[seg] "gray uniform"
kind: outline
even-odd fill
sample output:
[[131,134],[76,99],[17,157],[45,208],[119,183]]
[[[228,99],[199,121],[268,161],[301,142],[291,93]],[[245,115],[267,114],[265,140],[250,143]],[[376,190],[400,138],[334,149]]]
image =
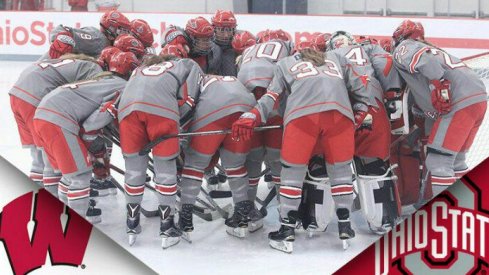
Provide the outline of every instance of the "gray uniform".
[[[199,98],[200,90],[199,86],[203,74],[198,64],[190,59],[178,59],[164,62],[147,67],[143,66],[136,69],[128,83],[119,103],[119,121],[123,121],[131,112],[138,111],[155,115],[183,123],[191,118],[191,112]],[[141,188],[145,183],[147,165],[149,160],[148,156],[140,156],[136,154],[124,154],[126,170],[125,183],[128,188]],[[154,157],[155,174],[154,181],[158,189],[176,189],[176,155],[168,157]],[[158,192],[159,205],[171,206],[174,212],[175,198],[175,193]],[[133,194],[126,192],[126,202],[131,203],[141,203],[143,193]]]
[[[449,139],[445,139],[450,126],[455,123],[461,123],[461,121],[453,121],[456,113],[461,110],[475,104],[487,101],[487,93],[486,88],[476,73],[469,68],[459,59],[441,50],[421,42],[408,39],[401,42],[394,51],[394,64],[410,89],[416,105],[424,113],[428,120],[439,123],[436,132],[431,132],[430,137],[433,141],[428,146],[428,153],[426,161],[427,170],[431,173],[433,191],[435,196],[449,185],[437,183],[441,180],[454,179],[455,171],[462,171],[468,169],[465,160],[465,152],[458,152],[446,148],[452,144],[446,144]],[[430,81],[444,79],[451,81],[450,90],[451,110],[448,114],[440,115],[432,105],[431,96]],[[467,133],[458,137],[449,137],[452,141],[457,138],[465,139]],[[474,130],[467,129],[467,132]],[[472,123],[468,127],[472,127]]]
[[[359,45],[351,45],[336,49],[332,51],[341,55],[345,57],[349,60],[352,67],[353,67],[354,73],[365,78],[363,81],[365,81],[368,83],[367,88],[367,93],[374,95],[377,100],[383,103],[383,91],[381,85],[375,76],[375,72],[371,61],[369,57],[363,48]],[[378,104],[374,101],[369,104],[378,108]]]
[[[194,132],[214,122],[231,115],[248,111],[256,104],[256,100],[236,78],[232,77],[219,77],[209,75],[205,77],[201,87],[201,94],[192,120],[190,123],[190,131]],[[195,199],[199,192],[204,170],[209,164],[213,154],[205,154],[193,148],[193,143],[199,143],[199,137],[195,137],[185,149],[185,163],[182,174],[182,180],[180,184],[181,190],[181,200],[182,204],[195,204]],[[245,171],[244,166],[246,159],[246,153],[238,153],[228,150],[223,139],[222,143],[215,151],[219,151],[223,167],[226,171],[230,187],[233,193],[233,199],[235,203],[249,199],[248,198],[247,192],[248,188],[248,177],[246,173],[236,173],[233,171]],[[230,128],[232,125],[217,125],[215,127]],[[220,135],[215,138],[226,138],[225,136]],[[200,177],[196,177],[197,173]]]
[[[64,140],[70,151],[65,153],[72,155],[77,171],[68,174],[62,171],[65,181],[60,182],[60,188],[58,192],[59,197],[63,199],[68,195],[68,202],[69,206],[75,209],[79,214],[84,215],[88,205],[88,196],[84,196],[84,191],[89,188],[90,182],[92,176],[91,172],[92,168],[89,164],[86,158],[87,153],[85,147],[80,144],[80,125],[86,121],[94,112],[99,112],[99,109],[108,102],[114,100],[122,91],[126,83],[124,79],[114,76],[107,76],[97,80],[87,80],[64,85],[56,89],[43,98],[36,111],[34,119],[44,120],[60,127],[63,134]],[[58,156],[56,152],[52,152],[54,159]],[[41,140],[47,138],[41,136]],[[53,142],[44,140],[42,142]]]
[[[52,59],[32,64],[23,71],[14,85],[9,92],[9,94],[37,107],[43,98],[50,92],[59,86],[72,82],[92,77],[103,70],[94,62],[70,59],[61,60],[59,59]],[[36,175],[36,178],[43,178],[44,186],[47,190],[56,195],[57,193],[57,183],[61,177],[60,172],[55,172],[49,163],[46,154],[42,152],[42,148],[30,147],[32,160],[31,169],[31,176]]]
[[[355,110],[366,110],[373,97],[366,94],[366,86],[348,65],[349,61],[340,55],[329,52],[326,55],[326,64],[316,68],[312,63],[304,61],[299,53],[281,60],[277,64],[274,71],[274,76],[266,94],[259,100],[255,108],[259,110],[262,121],[266,121],[272,111],[276,101],[281,95],[281,100],[286,100],[286,105],[284,117],[285,128],[289,122],[295,119],[312,114],[335,110],[354,121],[352,103],[354,103]],[[287,163],[282,159],[284,166],[281,172],[281,189],[301,191],[307,168],[306,165],[300,165]],[[331,179],[331,186],[352,185],[350,161],[343,163],[327,164],[327,169]],[[289,197],[281,194],[280,201],[280,215],[283,219],[291,211],[297,211],[300,203],[300,197]],[[343,194],[333,198],[337,208],[350,208],[353,198],[353,194]],[[350,98],[355,102],[350,102]]]
[[402,86],[402,80],[398,72],[395,68],[393,62],[393,58],[391,54],[387,52],[381,47],[375,44],[371,44],[362,46],[371,61],[375,74],[376,78],[380,83],[384,92],[392,90],[400,90]]

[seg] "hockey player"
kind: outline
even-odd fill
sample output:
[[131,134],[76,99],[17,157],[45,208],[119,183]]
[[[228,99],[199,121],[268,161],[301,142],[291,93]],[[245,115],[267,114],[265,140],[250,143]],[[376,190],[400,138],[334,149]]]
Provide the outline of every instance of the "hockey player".
[[146,54],[144,46],[140,40],[129,34],[120,34],[114,41],[113,46],[120,49],[121,51],[126,52],[131,52],[135,54],[137,58],[141,60],[144,55]]
[[[56,89],[43,98],[34,115],[34,127],[40,143],[47,154],[49,161],[55,169],[59,169],[66,181],[59,182],[58,196],[73,209],[92,223],[97,223],[101,221],[101,210],[96,208],[93,200],[89,201],[90,183],[92,176],[92,168],[89,153],[94,156],[98,155],[97,141],[90,141],[84,142],[80,137],[84,130],[90,131],[102,128],[111,121],[111,115],[106,112],[116,98],[122,91],[126,83],[124,77],[128,77],[131,69],[138,62],[133,53],[118,53],[110,60],[110,71],[115,74],[103,73],[91,79],[64,85]],[[104,116],[109,119],[91,119],[92,114],[98,117]],[[98,125],[92,125],[86,121],[95,123]]]
[[236,32],[237,22],[235,17],[232,11],[217,10],[213,17],[212,16],[211,21],[214,31],[214,37],[213,41],[221,48],[222,53],[222,57],[220,68],[217,74],[224,76],[236,76],[237,72],[235,64],[236,58],[236,54],[232,47],[231,43]]
[[40,148],[41,144],[37,141],[33,125],[33,119],[36,108],[44,97],[53,90],[58,87],[68,83],[90,78],[103,70],[92,60],[86,56],[65,55],[60,59],[50,59],[35,63],[25,69],[9,92],[11,105],[18,128],[22,146],[30,149],[32,158],[32,162],[30,174],[30,178],[34,181],[47,189],[52,195],[57,195],[58,183],[61,178],[61,174],[53,170]]
[[211,24],[204,18],[199,16],[188,21],[186,25],[185,29],[175,26],[170,26],[168,30],[162,35],[162,48],[168,44],[172,45],[181,44],[188,52],[189,57],[199,64],[204,73],[216,74],[219,70],[221,62],[222,53],[220,47],[211,41],[214,35],[214,30]]
[[[362,210],[371,228],[375,232],[383,233],[390,227],[394,226],[400,214],[400,206],[397,193],[397,189],[391,177],[389,158],[391,139],[391,130],[387,113],[384,106],[384,93],[381,85],[375,76],[374,68],[368,55],[361,45],[357,44],[355,40],[349,33],[342,31],[336,31],[327,43],[330,50],[347,58],[354,71],[367,86],[366,92],[374,97],[374,101],[369,103],[371,107],[368,112],[367,117],[372,122],[366,127],[360,127],[355,133],[355,168],[358,175],[357,179]],[[396,86],[394,82],[385,86],[391,89]]]
[[[273,77],[273,72],[276,62],[290,55],[293,49],[292,42],[280,40],[280,36],[274,32],[268,34],[266,39],[272,39],[245,49],[238,65],[238,78],[245,86],[254,95],[257,100],[263,96]],[[253,137],[251,150],[247,157],[246,167],[249,174],[249,199],[255,202],[263,161],[269,165],[273,183],[275,184],[274,188],[280,184],[280,172],[281,168],[280,159],[280,150],[282,143],[282,137],[283,131],[280,129],[256,133]],[[255,208],[252,213],[252,225],[249,230],[252,232],[262,227],[262,215]],[[276,108],[267,120],[265,125],[283,125],[283,119]],[[242,45],[249,43],[246,36],[236,35],[234,45],[239,48],[244,48]],[[238,40],[243,38],[247,40]]]
[[151,28],[148,23],[144,20],[140,19],[135,19],[130,22],[130,33],[136,38],[140,41],[141,41],[145,48],[147,54],[153,54],[155,53],[155,49],[153,48],[154,38],[153,32]]
[[[141,233],[140,218],[140,211],[142,198],[144,191],[147,165],[149,160],[148,155],[141,156],[137,153],[149,142],[163,135],[178,134],[180,125],[189,120],[199,95],[199,85],[203,74],[198,64],[190,59],[180,59],[172,55],[163,55],[150,57],[134,72],[123,93],[118,108],[120,129],[121,147],[125,161],[126,172],[125,181],[125,191],[127,206],[127,231],[130,245],[134,244],[137,234]],[[178,243],[182,234],[174,223],[177,186],[177,180],[176,159],[180,151],[178,139],[174,138],[163,141],[153,148],[152,153],[154,160],[155,175],[154,179],[159,205],[160,221],[160,236],[162,240],[162,248],[166,248]],[[178,44],[174,49],[183,48]]]
[[[326,159],[328,173],[331,179],[331,188],[339,223],[339,237],[343,240],[353,238],[355,234],[350,225],[350,210],[353,200],[353,189],[351,164],[354,152],[354,121],[360,126],[366,116],[370,99],[366,97],[365,86],[353,73],[345,58],[329,52],[325,55],[308,45],[303,44],[298,48],[299,52],[278,62],[274,70],[274,75],[265,95],[258,100],[258,104],[249,112],[244,113],[233,125],[233,138],[249,140],[253,133],[253,128],[267,121],[278,100],[286,101],[284,120],[284,130],[281,154],[281,160],[283,167],[281,172],[280,201],[279,209],[281,226],[279,230],[269,234],[270,245],[274,248],[287,252],[292,252],[298,208],[301,200],[302,185],[306,174],[307,166],[315,145],[319,143]],[[349,95],[355,101],[350,103]]]
[[97,61],[99,65],[103,68],[104,71],[108,71],[109,69],[109,65],[111,57],[115,55],[117,53],[122,51],[118,48],[113,46],[109,46],[105,48],[104,48],[98,57]]
[[[251,33],[247,31],[243,31],[243,32],[238,33],[233,36],[232,45],[233,49],[239,57],[248,47],[254,46],[256,43],[256,37]],[[240,60],[235,60],[238,61]]]
[[412,21],[404,20],[393,33],[393,38],[395,42],[394,63],[399,72],[411,90],[416,106],[425,114],[427,123],[431,123],[432,127],[428,140],[426,163],[427,172],[423,179],[422,184],[426,184],[430,179],[434,196],[440,193],[468,171],[465,161],[465,157],[482,122],[487,106],[487,95],[486,88],[478,76],[459,59],[423,40],[419,25]]
[[[185,162],[182,173],[182,179],[180,183],[182,210],[179,222],[181,230],[188,232],[193,230],[192,219],[192,211],[196,198],[199,193],[204,171],[211,161],[212,157],[216,152],[220,153],[221,161],[228,177],[235,205],[233,215],[225,221],[227,227],[226,231],[231,235],[242,238],[246,236],[250,212],[253,208],[252,202],[248,198],[248,177],[245,165],[246,157],[250,147],[250,141],[237,141],[232,139],[231,134],[225,135],[195,136],[191,138],[188,147],[184,150]],[[255,99],[235,77],[209,75],[205,76],[201,85],[201,94],[192,120],[189,125],[189,131],[194,132],[219,130],[231,128],[233,122],[237,120],[242,113],[250,110],[256,103]]]
[[109,10],[103,14],[100,20],[100,30],[107,38],[111,43],[121,34],[126,34],[130,33],[131,27],[130,22],[127,17],[120,12],[116,10]]

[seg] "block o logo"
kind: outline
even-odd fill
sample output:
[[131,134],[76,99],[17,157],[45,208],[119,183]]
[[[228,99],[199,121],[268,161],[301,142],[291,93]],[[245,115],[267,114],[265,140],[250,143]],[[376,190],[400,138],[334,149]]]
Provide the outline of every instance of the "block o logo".
[[0,240],[4,245],[14,274],[25,274],[39,268],[45,264],[46,255],[49,251],[51,263],[55,265],[64,265],[77,266],[81,265],[85,254],[91,232],[92,226],[76,213],[46,191],[42,189],[36,194],[32,192],[22,195],[5,206],[0,214]]

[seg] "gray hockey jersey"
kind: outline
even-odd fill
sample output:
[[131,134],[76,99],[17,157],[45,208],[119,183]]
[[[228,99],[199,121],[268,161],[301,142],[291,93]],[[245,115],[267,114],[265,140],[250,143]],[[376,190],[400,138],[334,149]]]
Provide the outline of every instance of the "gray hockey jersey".
[[267,42],[258,44],[248,48],[244,51],[238,66],[239,66],[238,73],[238,78],[250,92],[257,87],[267,88],[273,77],[273,73],[276,62],[290,55],[293,48],[292,41],[272,40]]
[[93,77],[94,76],[102,71],[101,67],[95,62],[72,59],[48,59],[41,62],[34,63],[25,69],[21,74],[19,78],[9,92],[9,94],[17,97],[35,106],[38,106],[44,96],[59,86],[69,83]]
[[[351,46],[341,47],[332,51],[338,53],[345,57],[349,60],[355,74],[363,77],[367,85],[367,92],[372,94],[381,102],[383,102],[383,91],[381,85],[375,76],[375,72],[370,59],[364,49],[359,45],[349,45]],[[375,103],[374,106],[378,106]]]
[[98,28],[92,27],[73,28],[60,25],[54,28],[50,35],[50,40],[52,44],[56,36],[60,32],[65,31],[69,31],[73,36],[74,42],[75,40],[75,45],[73,49],[73,53],[81,53],[95,57],[99,55],[102,50],[106,47],[110,45],[109,41],[106,37]]
[[401,42],[396,48],[394,52],[394,63],[400,74],[410,89],[416,104],[426,115],[435,119],[438,115],[431,102],[431,91],[429,87],[430,81],[444,79],[451,81],[451,90],[452,112],[456,111],[473,104],[487,100],[487,92],[484,84],[474,71],[466,66],[461,60],[439,49],[421,42],[409,39]]
[[208,75],[203,78],[200,88],[201,93],[192,120],[189,125],[191,131],[197,130],[210,123],[220,119],[228,115],[239,112],[245,112],[250,110],[256,105],[256,101],[254,97],[235,77],[229,76],[222,76]]
[[402,87],[402,80],[398,72],[393,63],[393,59],[392,55],[384,50],[383,48],[376,44],[371,44],[362,46],[372,63],[376,78],[380,83],[384,92],[391,90],[400,90]]
[[274,71],[274,75],[267,92],[258,102],[257,107],[261,115],[262,121],[266,121],[273,109],[275,102],[282,96],[281,100],[286,100],[286,104],[284,116],[284,125],[287,125],[291,120],[311,114],[332,110],[337,110],[349,118],[354,121],[353,110],[359,110],[366,111],[370,102],[373,97],[365,92],[366,86],[360,81],[351,68],[346,65],[350,63],[343,57],[333,53],[329,52],[326,55],[325,64],[319,67],[314,66],[311,62],[304,61],[299,53],[293,55],[285,58],[278,62]]
[[76,134],[80,132],[80,125],[93,113],[99,109],[101,105],[117,97],[123,90],[126,84],[126,80],[116,76],[108,76],[95,80],[87,80],[64,85],[56,89],[43,98],[36,111],[34,119],[40,119],[48,121],[59,126],[64,129]]
[[199,86],[203,75],[202,71],[197,63],[190,59],[176,59],[149,66],[141,66],[135,70],[126,87],[122,96],[118,107],[119,113],[119,121],[134,111],[140,111],[156,115],[178,121],[182,118],[186,117],[193,108],[199,96]]

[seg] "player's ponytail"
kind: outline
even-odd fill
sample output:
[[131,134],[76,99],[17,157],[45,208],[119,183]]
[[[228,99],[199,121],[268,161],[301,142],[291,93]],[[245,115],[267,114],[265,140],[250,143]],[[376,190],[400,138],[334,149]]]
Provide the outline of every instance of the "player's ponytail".
[[142,64],[142,66],[149,66],[161,63],[167,61],[178,59],[179,58],[173,55],[152,55],[151,57],[145,58]]
[[299,51],[303,60],[306,61],[310,62],[314,65],[318,67],[324,65],[325,63],[325,58],[324,53],[318,51],[311,48],[306,48]]

